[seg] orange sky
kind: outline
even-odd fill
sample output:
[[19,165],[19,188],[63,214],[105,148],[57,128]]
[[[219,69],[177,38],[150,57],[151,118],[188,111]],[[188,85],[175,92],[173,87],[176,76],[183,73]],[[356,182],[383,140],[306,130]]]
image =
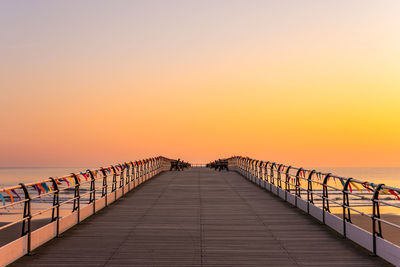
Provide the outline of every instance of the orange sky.
[[399,166],[400,150],[400,3],[396,1],[305,1],[75,1],[1,1],[0,6],[0,123],[0,166],[94,166],[158,155],[181,158],[195,162],[203,162],[226,156],[240,155],[303,166]]

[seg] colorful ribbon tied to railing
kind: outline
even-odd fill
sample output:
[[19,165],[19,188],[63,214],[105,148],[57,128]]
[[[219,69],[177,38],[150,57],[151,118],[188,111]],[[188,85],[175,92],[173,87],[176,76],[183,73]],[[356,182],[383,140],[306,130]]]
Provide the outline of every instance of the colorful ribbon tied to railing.
[[5,198],[3,196],[1,192],[0,194],[0,198],[3,204],[4,207],[6,204]]

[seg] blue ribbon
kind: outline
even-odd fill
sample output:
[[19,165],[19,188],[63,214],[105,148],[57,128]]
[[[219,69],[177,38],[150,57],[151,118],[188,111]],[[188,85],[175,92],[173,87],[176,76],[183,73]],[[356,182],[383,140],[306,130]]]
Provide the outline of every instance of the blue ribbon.
[[45,189],[46,193],[50,191],[50,190],[47,185],[46,183],[41,183],[41,186]]
[[4,207],[6,203],[6,202],[2,194],[0,192],[0,198],[2,201]]

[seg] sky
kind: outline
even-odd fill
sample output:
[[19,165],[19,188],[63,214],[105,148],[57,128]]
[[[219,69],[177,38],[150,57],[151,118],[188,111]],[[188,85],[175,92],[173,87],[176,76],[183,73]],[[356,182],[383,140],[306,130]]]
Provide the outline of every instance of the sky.
[[0,166],[97,166],[161,155],[201,163],[223,157],[238,155],[299,166],[400,166],[400,1],[339,0],[335,1],[288,0],[266,1],[207,0],[113,1],[40,1],[0,0]]

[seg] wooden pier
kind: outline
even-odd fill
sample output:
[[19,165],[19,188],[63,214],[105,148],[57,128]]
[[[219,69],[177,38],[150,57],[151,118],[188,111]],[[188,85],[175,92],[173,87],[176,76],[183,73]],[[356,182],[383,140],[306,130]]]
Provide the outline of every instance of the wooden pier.
[[183,171],[165,172],[135,189],[111,205],[62,234],[60,238],[53,239],[33,252],[32,256],[24,256],[10,266],[244,266],[389,266],[379,257],[370,256],[368,252],[350,241],[341,237],[326,226],[276,196],[253,184],[235,172],[218,172],[203,168],[194,168]]

